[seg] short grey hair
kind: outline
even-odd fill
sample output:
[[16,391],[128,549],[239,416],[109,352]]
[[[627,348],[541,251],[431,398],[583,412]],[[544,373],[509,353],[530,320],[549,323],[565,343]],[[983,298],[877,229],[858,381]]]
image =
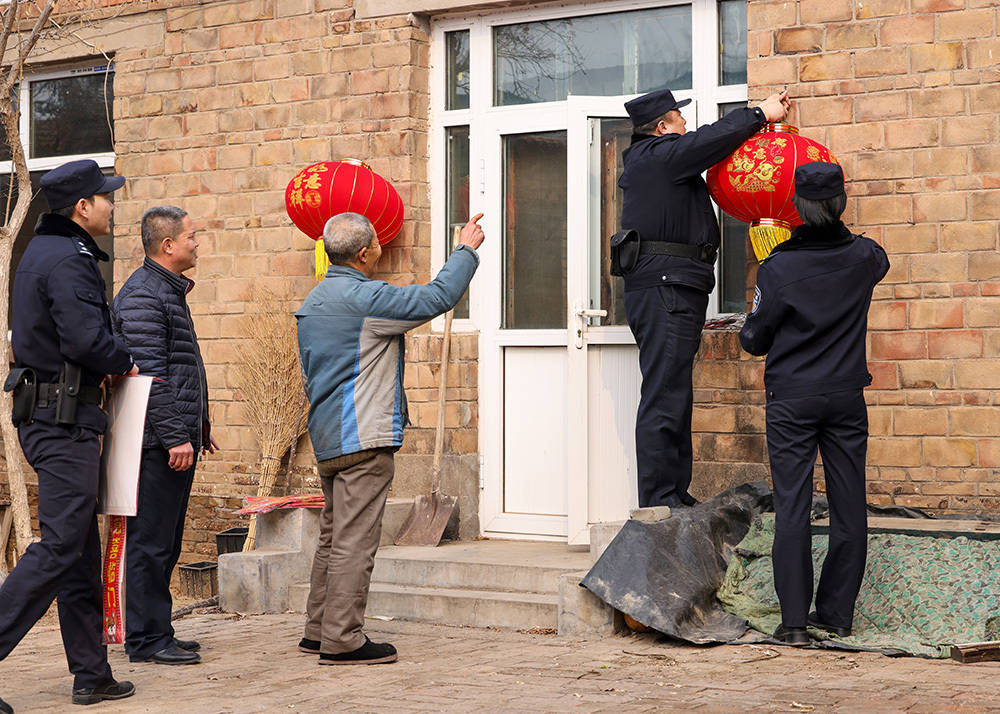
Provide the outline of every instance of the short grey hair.
[[346,212],[337,215],[329,219],[324,226],[323,237],[324,247],[331,264],[343,265],[354,261],[361,249],[370,246],[376,234],[372,225],[368,218],[356,213]]
[[172,237],[180,234],[183,218],[189,214],[182,209],[174,206],[157,206],[147,210],[141,220],[141,239],[145,254],[151,256],[158,254],[163,240],[167,237]]
[[846,207],[847,195],[843,192],[830,198],[818,200],[804,199],[797,194],[793,194],[793,203],[799,215],[805,224],[811,226],[828,226],[838,223]]
[[673,123],[673,117],[669,116],[672,111],[677,111],[679,115],[679,110],[669,110],[660,116],[637,127],[633,131],[633,133],[643,135],[655,135],[656,129],[661,121],[667,123],[668,125]]

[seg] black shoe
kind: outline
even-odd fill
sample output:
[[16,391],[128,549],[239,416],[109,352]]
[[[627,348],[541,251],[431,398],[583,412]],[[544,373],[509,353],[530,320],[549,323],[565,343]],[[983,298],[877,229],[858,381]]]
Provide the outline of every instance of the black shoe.
[[700,502],[688,493],[684,492],[685,493],[680,494],[680,500],[682,505],[690,507],[693,506],[698,505]]
[[321,653],[319,659],[320,665],[343,665],[388,663],[397,661],[397,652],[394,646],[388,643],[373,643],[366,637],[365,643],[359,648],[351,652],[332,654]]
[[782,624],[775,630],[773,638],[788,645],[797,646],[809,645],[810,640],[805,627],[786,627]]
[[189,652],[196,652],[200,650],[200,643],[194,640],[181,640],[174,638],[173,643],[175,646]]
[[298,649],[302,652],[310,654],[320,654],[321,641],[317,640],[313,640],[305,638],[302,638],[298,645]]
[[185,650],[172,643],[166,647],[144,658],[129,657],[131,662],[150,662],[159,664],[172,665],[197,664],[201,662],[201,657],[196,653]]
[[0,714],[14,714],[14,709],[1,698],[0,697]]
[[839,637],[849,637],[852,633],[852,627],[841,627],[828,624],[820,620],[817,612],[814,611],[809,613],[807,620],[809,626],[831,633]]
[[82,688],[73,690],[72,699],[73,704],[84,705],[94,704],[106,700],[117,700],[132,696],[136,692],[135,687],[131,682],[125,681],[118,682],[112,681],[97,688]]

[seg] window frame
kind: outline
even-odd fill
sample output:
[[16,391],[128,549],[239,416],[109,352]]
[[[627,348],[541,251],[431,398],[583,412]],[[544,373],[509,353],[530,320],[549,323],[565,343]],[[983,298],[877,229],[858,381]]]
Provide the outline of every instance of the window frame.
[[[720,117],[720,105],[748,100],[748,84],[720,85],[720,16],[717,0],[609,0],[605,2],[565,4],[499,11],[495,8],[432,17],[430,57],[430,128],[428,179],[430,184],[431,264],[432,276],[444,265],[446,250],[446,128],[458,126],[469,126],[469,212],[474,216],[485,200],[486,168],[488,161],[483,149],[487,123],[506,122],[516,128],[520,112],[546,110],[564,116],[564,127],[568,127],[568,100],[494,107],[493,28],[497,26],[683,5],[691,5],[692,39],[692,89],[683,93],[695,99],[699,106],[699,121],[710,123]],[[445,32],[469,31],[469,109],[445,110],[447,95],[447,65]],[[475,279],[469,290],[469,319],[455,319],[452,328],[455,332],[473,332],[479,329],[483,296]],[[710,296],[707,319],[729,314],[720,312],[721,259],[715,264],[716,286]],[[432,330],[443,330],[443,317],[432,321]],[[621,95],[622,103],[639,95]]]

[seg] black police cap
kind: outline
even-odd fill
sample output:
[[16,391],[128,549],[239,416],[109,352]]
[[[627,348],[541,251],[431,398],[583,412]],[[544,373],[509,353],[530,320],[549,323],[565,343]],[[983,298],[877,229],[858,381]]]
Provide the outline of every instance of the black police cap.
[[810,200],[824,200],[841,194],[845,192],[843,170],[839,164],[820,162],[811,162],[798,167],[794,173],[795,192],[799,197]]
[[624,106],[635,127],[639,127],[651,121],[660,117],[669,111],[678,109],[690,103],[691,99],[676,101],[669,89],[663,89],[651,92],[626,102]]
[[105,176],[96,162],[92,160],[75,160],[59,166],[43,175],[40,181],[41,188],[51,210],[56,210],[74,205],[80,198],[88,198],[96,194],[110,193],[122,187],[126,178],[115,176]]

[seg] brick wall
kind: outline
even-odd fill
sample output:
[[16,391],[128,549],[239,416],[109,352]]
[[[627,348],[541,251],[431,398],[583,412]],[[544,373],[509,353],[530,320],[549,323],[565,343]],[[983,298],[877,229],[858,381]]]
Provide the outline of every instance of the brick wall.
[[749,2],[748,75],[753,99],[787,85],[796,107],[790,119],[804,134],[828,146],[843,164],[849,183],[845,222],[884,245],[893,267],[877,290],[870,314],[869,357],[874,383],[867,392],[871,425],[868,478],[871,502],[937,509],[1000,512],[1000,256],[997,249],[1000,212],[1000,49],[997,0],[801,0],[797,2]]

